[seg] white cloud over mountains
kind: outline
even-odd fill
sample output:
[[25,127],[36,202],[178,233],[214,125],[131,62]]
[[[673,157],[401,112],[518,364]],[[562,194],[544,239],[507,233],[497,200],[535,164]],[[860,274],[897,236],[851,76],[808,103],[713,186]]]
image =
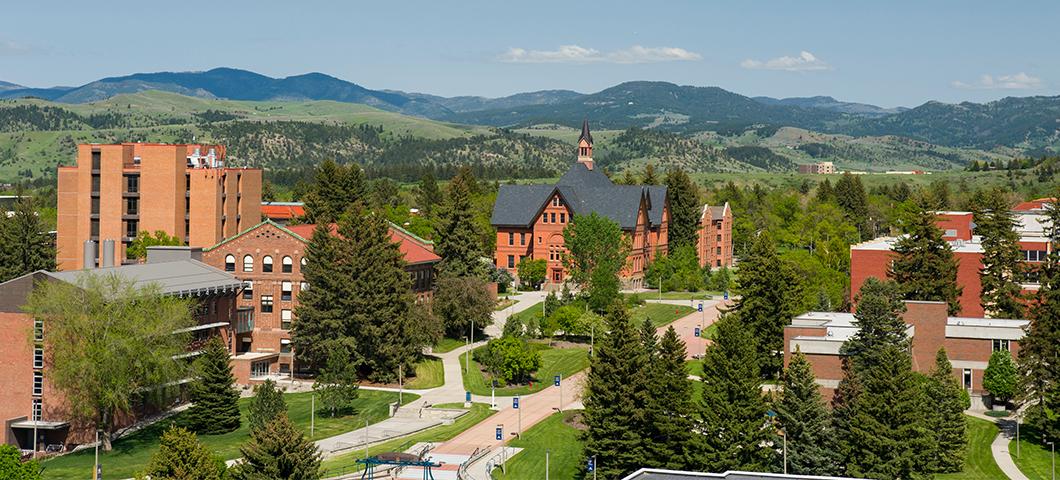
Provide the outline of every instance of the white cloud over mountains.
[[987,74],[982,75],[977,81],[969,83],[961,81],[953,81],[952,85],[957,88],[968,89],[1000,89],[1021,90],[1042,88],[1043,82],[1041,78],[1029,75],[1024,72],[1020,72],[1015,74],[1007,75],[994,76]]
[[647,47],[636,45],[624,49],[605,52],[576,45],[563,45],[554,50],[529,50],[521,48],[512,48],[497,57],[499,61],[509,63],[603,63],[626,64],[652,63],[678,61],[697,61],[703,59],[700,54],[676,47]]
[[798,56],[783,56],[766,60],[747,59],[741,62],[740,66],[746,69],[790,71],[794,72],[809,71],[832,70],[831,66],[808,51],[801,51]]

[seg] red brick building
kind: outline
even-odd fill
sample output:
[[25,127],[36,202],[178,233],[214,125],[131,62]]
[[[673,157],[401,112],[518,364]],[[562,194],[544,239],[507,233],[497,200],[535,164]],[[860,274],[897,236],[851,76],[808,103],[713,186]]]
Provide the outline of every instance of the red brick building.
[[[237,300],[237,309],[245,320],[238,323],[234,341],[233,368],[238,382],[244,384],[271,376],[287,376],[297,370],[290,338],[299,291],[310,287],[303,279],[302,268],[305,264],[305,248],[316,226],[312,224],[293,225],[285,227],[268,219],[204,251],[204,262],[230,273],[243,282],[244,287]],[[390,231],[391,241],[398,243],[407,263],[406,269],[413,281],[413,289],[418,301],[429,301],[434,281],[434,267],[441,258],[433,253],[433,244],[391,224]]]
[[[114,145],[84,144],[78,146],[76,165],[59,167],[57,193],[57,261],[60,271],[102,265],[102,255],[113,255],[121,263],[128,245],[140,231],[163,231],[182,240],[186,245],[206,247],[260,222],[262,173],[260,169],[225,168],[225,148],[218,145],[183,145],[126,143]],[[113,240],[114,251],[101,250],[98,258],[84,259],[82,245],[88,239],[103,245],[103,240]]]
[[708,266],[713,269],[733,266],[733,258],[732,224],[733,220],[732,211],[728,202],[721,206],[713,206],[707,205],[703,207],[699,223],[697,252],[701,268]]
[[[974,235],[974,221],[972,212],[938,212],[937,226],[943,231],[943,236],[950,244],[958,264],[957,283],[963,288],[959,300],[961,307],[960,316],[981,317],[985,315],[981,303],[981,291],[980,273],[983,251],[979,236]],[[868,277],[886,279],[896,237],[882,237],[851,246],[851,296],[853,300]],[[1047,219],[1042,214],[1016,211],[1016,217],[1019,222],[1016,230],[1020,235],[1020,244],[1026,263],[1032,267],[1042,262],[1051,249],[1042,224]],[[1024,291],[1031,292],[1038,290],[1037,280],[1032,269],[1023,285]]]
[[[947,315],[947,305],[943,302],[906,301],[907,310],[903,317],[908,326],[906,332],[912,340],[912,358],[914,371],[928,373],[934,368],[936,352],[943,346],[953,366],[953,374],[974,398],[983,396],[982,377],[990,356],[994,351],[1004,350],[1016,355],[1028,321],[1024,320],[951,317]],[[840,348],[844,342],[858,331],[853,314],[841,312],[810,312],[794,318],[784,331],[785,365],[789,362],[792,354],[798,349],[809,358],[823,394],[830,398],[842,377]],[[977,406],[982,404],[973,402]]]
[[287,225],[290,221],[306,216],[303,202],[263,202],[261,206],[261,213],[262,217],[281,225]]

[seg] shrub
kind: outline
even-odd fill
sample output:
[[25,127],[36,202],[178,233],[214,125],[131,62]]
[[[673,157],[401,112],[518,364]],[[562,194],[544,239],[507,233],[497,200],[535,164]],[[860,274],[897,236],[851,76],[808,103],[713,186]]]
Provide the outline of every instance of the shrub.
[[490,340],[484,348],[479,349],[474,352],[474,358],[496,379],[502,384],[515,383],[524,383],[530,379],[532,374],[540,368],[541,360],[539,352],[531,347],[525,340],[514,337],[503,337],[499,339]]

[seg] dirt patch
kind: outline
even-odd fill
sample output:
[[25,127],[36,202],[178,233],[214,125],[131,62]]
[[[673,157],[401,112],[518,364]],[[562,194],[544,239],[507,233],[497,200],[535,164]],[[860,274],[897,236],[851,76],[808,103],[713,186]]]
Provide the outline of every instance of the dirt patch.
[[569,426],[576,429],[581,431],[588,430],[588,426],[583,422],[583,414],[579,412],[572,415],[568,416],[564,419],[564,423]]

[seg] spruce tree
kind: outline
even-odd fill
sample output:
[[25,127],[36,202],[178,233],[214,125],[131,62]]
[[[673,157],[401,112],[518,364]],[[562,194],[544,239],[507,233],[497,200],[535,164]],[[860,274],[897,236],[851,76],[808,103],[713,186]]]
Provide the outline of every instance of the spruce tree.
[[669,200],[669,210],[670,214],[668,236],[668,245],[669,253],[680,247],[696,248],[697,243],[699,222],[700,218],[700,207],[698,189],[684,170],[679,168],[673,168],[667,174],[666,179],[667,193]]
[[725,315],[718,322],[714,342],[708,348],[703,361],[702,400],[700,411],[702,420],[700,427],[702,447],[697,456],[698,469],[716,472],[731,470],[764,471],[774,462],[774,451],[767,445],[774,435],[765,427],[767,408],[761,389],[761,377],[756,341],[749,328],[737,316]]
[[[21,196],[15,204],[13,214],[9,216],[0,215],[0,283],[37,270],[55,270],[56,252],[52,239],[48,233],[49,229],[37,213],[36,204],[31,197]],[[22,195],[21,189],[18,195]]]
[[443,195],[433,174],[428,172],[422,176],[419,184],[416,189],[416,199],[417,205],[428,218],[432,218],[437,209],[441,204],[443,200]]
[[346,289],[349,285],[349,256],[340,255],[340,240],[333,235],[327,223],[318,223],[306,247],[306,264],[302,268],[303,277],[309,288],[299,290],[295,313],[297,320],[292,327],[292,343],[298,363],[312,369],[325,365],[328,354],[337,342],[356,350],[356,337],[340,334],[348,331],[341,300],[347,297]]
[[825,444],[838,456],[839,465],[836,474],[848,475],[847,466],[852,462],[861,439],[855,436],[852,426],[856,420],[858,404],[857,400],[861,393],[862,387],[860,380],[855,370],[851,357],[844,355],[841,359],[842,377],[831,400],[832,414],[832,425],[835,437]]
[[338,219],[351,203],[359,200],[365,201],[368,190],[367,183],[363,172],[358,165],[343,166],[338,164],[333,160],[329,159],[320,163],[316,169],[314,182],[305,196],[305,222],[310,223],[333,223]]
[[656,174],[654,164],[649,163],[644,167],[643,184],[648,185],[656,185],[661,184]]
[[860,178],[846,171],[835,185],[834,192],[835,198],[850,223],[858,228],[862,240],[870,238],[872,234],[868,221],[868,197]]
[[614,302],[607,317],[609,331],[597,344],[596,354],[591,361],[591,367],[586,380],[583,418],[588,429],[582,433],[585,455],[596,457],[598,474],[604,478],[620,478],[642,467],[645,461],[642,455],[645,439],[641,438],[638,430],[629,427],[636,424],[639,417],[637,379],[645,367],[642,345],[637,332],[631,324],[628,313],[620,302]]
[[194,433],[186,429],[171,425],[161,436],[159,448],[152,456],[146,468],[138,477],[143,478],[174,480],[219,480],[224,478],[225,466],[223,460],[213,455],[208,448],[199,441]]
[[659,460],[659,468],[685,470],[693,467],[693,414],[695,410],[692,399],[692,385],[688,377],[685,361],[687,351],[684,343],[671,325],[665,332],[659,342],[656,357],[652,367],[654,381],[653,404],[657,409],[653,417],[654,437],[652,438],[653,454]]
[[777,417],[787,441],[787,451],[788,471],[795,474],[824,476],[834,474],[838,467],[839,458],[835,450],[829,446],[834,433],[831,427],[829,415],[821,397],[810,363],[799,349],[795,351],[782,378],[782,389],[780,398],[775,407]]
[[299,430],[291,423],[286,414],[282,414],[271,421],[264,428],[253,431],[250,438],[240,449],[242,461],[229,470],[229,477],[236,480],[315,480],[320,478],[321,456],[315,445]]
[[829,179],[825,178],[817,187],[815,198],[818,202],[830,202],[835,200],[835,191]]
[[449,183],[444,204],[440,209],[435,244],[435,253],[442,257],[440,269],[453,276],[485,278],[487,273],[486,265],[481,258],[486,254],[481,243],[481,234],[475,219],[475,208],[473,200],[473,178],[468,172],[467,176],[455,178]]
[[250,402],[248,409],[248,423],[252,431],[259,429],[278,416],[287,413],[287,406],[283,396],[283,392],[272,379],[268,379],[260,385],[254,387],[254,395]]
[[841,349],[842,354],[849,356],[861,367],[872,358],[870,355],[886,345],[894,345],[900,348],[908,348],[911,341],[906,333],[907,327],[902,317],[906,309],[904,303],[900,298],[897,285],[893,282],[879,280],[871,276],[864,284],[859,294],[854,318],[858,331],[844,343]]
[[942,232],[936,225],[936,215],[930,211],[920,210],[910,214],[899,223],[904,234],[895,243],[892,250],[894,254],[887,276],[898,284],[904,299],[911,300],[942,301],[949,304],[949,314],[956,315],[961,309],[959,299],[962,288],[957,285],[957,261],[948,242],[943,239]]
[[953,368],[943,347],[937,352],[935,368],[926,382],[928,406],[928,431],[933,434],[936,446],[935,455],[929,462],[933,467],[932,471],[942,473],[951,473],[960,472],[963,468],[967,444],[966,425],[961,387],[952,372]]
[[202,356],[198,359],[196,367],[198,378],[193,384],[190,393],[192,404],[183,417],[187,427],[197,433],[209,435],[228,433],[240,427],[240,413],[238,405],[239,393],[234,386],[235,379],[232,370],[228,349],[220,337],[213,337],[205,345]]
[[765,375],[774,376],[780,372],[783,359],[778,353],[783,351],[783,329],[799,311],[802,294],[801,281],[792,268],[778,257],[774,244],[768,234],[761,232],[754,240],[750,252],[740,264],[740,270],[737,279],[737,292],[739,296],[732,310],[750,331],[756,343],[760,365]]
[[980,278],[982,287],[981,300],[982,307],[987,314],[996,318],[1024,318],[1024,302],[1022,297],[1023,257],[1016,229],[1018,222],[1011,210],[1003,190],[996,188],[983,195],[975,210],[975,232],[980,235],[983,251]]

